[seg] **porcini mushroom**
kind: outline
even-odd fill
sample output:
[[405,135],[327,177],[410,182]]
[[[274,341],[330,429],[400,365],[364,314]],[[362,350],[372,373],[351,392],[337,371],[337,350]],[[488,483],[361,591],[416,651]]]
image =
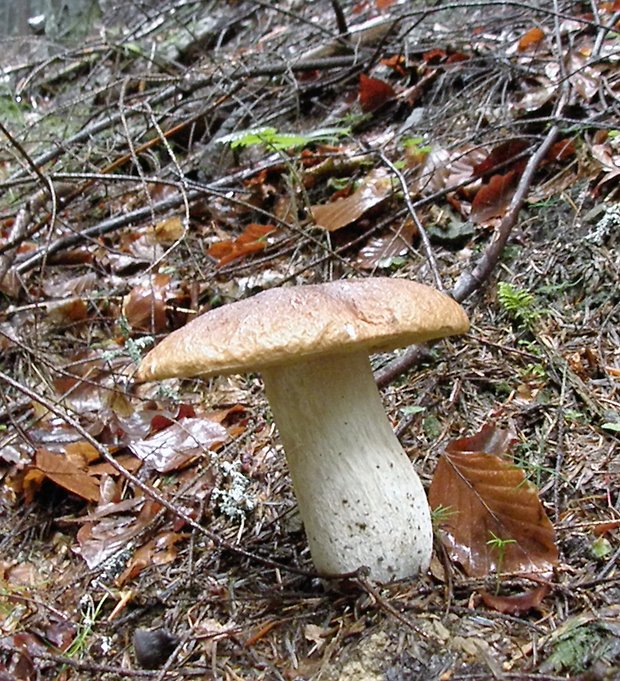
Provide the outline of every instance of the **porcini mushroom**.
[[142,380],[238,373],[251,370],[262,372],[268,400],[282,441],[314,564],[321,575],[343,574],[365,566],[373,579],[384,581],[412,576],[428,568],[432,549],[432,529],[428,503],[420,480],[389,424],[371,370],[368,354],[468,331],[469,322],[462,308],[452,299],[430,287],[403,279],[367,278],[267,290],[255,296],[211,310],[165,338],[141,362],[137,377]]

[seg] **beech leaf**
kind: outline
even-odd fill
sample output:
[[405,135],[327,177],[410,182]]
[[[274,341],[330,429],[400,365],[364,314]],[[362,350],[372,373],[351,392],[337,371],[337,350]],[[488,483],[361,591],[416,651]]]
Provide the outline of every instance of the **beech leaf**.
[[322,205],[315,205],[310,208],[314,219],[318,225],[331,232],[338,230],[351,224],[364,215],[369,209],[382,203],[392,192],[392,182],[386,171],[381,168],[370,172],[353,193],[345,198]]
[[395,97],[395,92],[391,85],[379,79],[373,78],[361,73],[359,87],[359,97],[361,109],[365,113],[373,112],[387,102]]
[[524,472],[503,456],[513,437],[509,432],[488,425],[472,437],[454,441],[449,444],[439,462],[429,491],[429,502],[433,509],[447,508],[446,516],[439,519],[441,539],[452,559],[460,564],[468,576],[483,577],[492,572],[550,573],[558,559],[553,527],[543,508],[534,485],[526,480]]

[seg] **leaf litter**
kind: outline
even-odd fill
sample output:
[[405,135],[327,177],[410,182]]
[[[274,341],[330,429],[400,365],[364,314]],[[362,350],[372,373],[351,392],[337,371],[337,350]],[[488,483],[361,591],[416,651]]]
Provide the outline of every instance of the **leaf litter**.
[[[0,322],[1,372],[67,410],[113,459],[184,513],[185,520],[149,496],[56,415],[8,383],[2,400],[0,672],[12,678],[87,678],[138,671],[129,644],[136,627],[173,630],[183,642],[165,677],[368,679],[501,677],[608,679],[618,670],[618,477],[617,424],[620,420],[618,316],[617,122],[612,114],[618,89],[617,3],[505,5],[415,8],[396,2],[311,3],[278,14],[276,7],[217,6],[204,23],[181,2],[159,7],[148,32],[143,14],[122,18],[128,47],[102,50],[97,29],[87,47],[63,48],[57,63],[33,47],[29,62],[9,53],[3,124],[21,144],[1,156],[0,277],[5,304]],[[313,572],[278,442],[255,376],[134,386],[135,363],[150,344],[200,312],[264,288],[378,271],[431,282],[428,246],[383,155],[403,172],[415,216],[430,238],[431,254],[447,289],[492,242],[546,127],[561,124],[561,134],[540,164],[495,276],[466,305],[474,323],[471,335],[432,350],[422,365],[389,384],[384,398],[403,444],[430,491],[442,545],[427,576],[377,588],[360,579],[326,587]],[[502,303],[499,282],[532,295],[531,323]],[[341,4],[353,43],[338,29],[334,6]],[[75,81],[58,65],[75,66]],[[456,239],[440,235],[445,222]]]

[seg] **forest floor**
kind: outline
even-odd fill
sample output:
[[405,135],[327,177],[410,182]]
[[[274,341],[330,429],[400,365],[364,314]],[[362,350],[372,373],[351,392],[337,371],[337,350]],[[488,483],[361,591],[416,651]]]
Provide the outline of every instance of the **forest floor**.
[[[0,680],[38,679],[195,678],[348,681],[451,681],[477,679],[609,681],[620,678],[620,296],[620,79],[619,2],[297,2],[170,2],[127,3],[77,43],[60,45],[40,37],[5,41],[0,90],[0,419]],[[435,554],[428,574],[386,584],[373,583],[361,572],[346,579],[323,579],[314,571],[283,455],[258,374],[137,384],[136,366],[149,346],[202,311],[275,287],[354,277],[392,276],[442,287],[460,301],[471,319],[471,331],[422,352],[409,350],[372,357],[388,417],[427,488],[440,489],[438,461],[460,476],[459,455],[479,456],[503,495],[522,494],[515,508],[496,510],[487,486],[469,482],[448,502],[434,502]],[[533,508],[546,535],[542,546],[533,544],[531,533],[479,534],[490,518],[510,528]],[[469,508],[452,527],[446,510],[462,502]],[[522,485],[507,487],[506,470],[523,476]],[[527,569],[509,559],[527,546]]]

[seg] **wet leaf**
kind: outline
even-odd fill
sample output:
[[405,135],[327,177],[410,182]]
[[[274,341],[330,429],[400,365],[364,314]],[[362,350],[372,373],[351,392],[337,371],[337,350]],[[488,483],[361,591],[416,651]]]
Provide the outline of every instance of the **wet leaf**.
[[518,616],[523,615],[533,609],[537,609],[550,591],[550,587],[545,584],[537,588],[516,595],[504,596],[491,594],[482,590],[480,594],[483,601],[487,607],[502,613]]
[[203,456],[206,451],[217,447],[228,439],[228,431],[221,425],[206,419],[195,418],[185,418],[158,432],[151,437],[131,443],[130,448],[133,453],[151,468],[163,473],[179,469],[187,465],[197,458]]
[[267,244],[266,237],[271,234],[275,233],[277,230],[275,226],[271,225],[249,224],[239,237],[214,243],[207,250],[208,255],[217,261],[217,266],[220,267],[247,256],[264,250]]
[[136,285],[123,300],[123,313],[132,329],[154,332],[161,332],[166,330],[166,300],[171,277],[166,274],[156,274],[146,282]]
[[359,91],[359,98],[361,108],[364,113],[371,113],[395,97],[395,92],[391,85],[379,79],[370,77],[364,74],[360,74]]
[[383,202],[392,192],[392,182],[386,171],[382,169],[372,170],[350,196],[324,205],[315,205],[311,207],[311,211],[317,225],[331,232],[338,230],[351,224],[364,215],[367,211]]
[[534,485],[527,481],[523,472],[503,456],[514,437],[509,432],[487,425],[473,437],[456,440],[449,444],[439,462],[429,492],[429,501],[433,509],[446,508],[450,510],[440,522],[442,540],[453,560],[461,564],[467,575],[481,577],[493,572],[527,572],[550,573],[558,559],[558,551],[555,544],[553,527],[545,513]]
[[373,269],[377,267],[390,267],[394,259],[400,257],[407,255],[409,251],[414,238],[417,234],[417,230],[412,221],[407,221],[397,233],[390,231],[380,236],[371,238],[365,246],[360,251],[357,258],[357,265],[364,269]]

